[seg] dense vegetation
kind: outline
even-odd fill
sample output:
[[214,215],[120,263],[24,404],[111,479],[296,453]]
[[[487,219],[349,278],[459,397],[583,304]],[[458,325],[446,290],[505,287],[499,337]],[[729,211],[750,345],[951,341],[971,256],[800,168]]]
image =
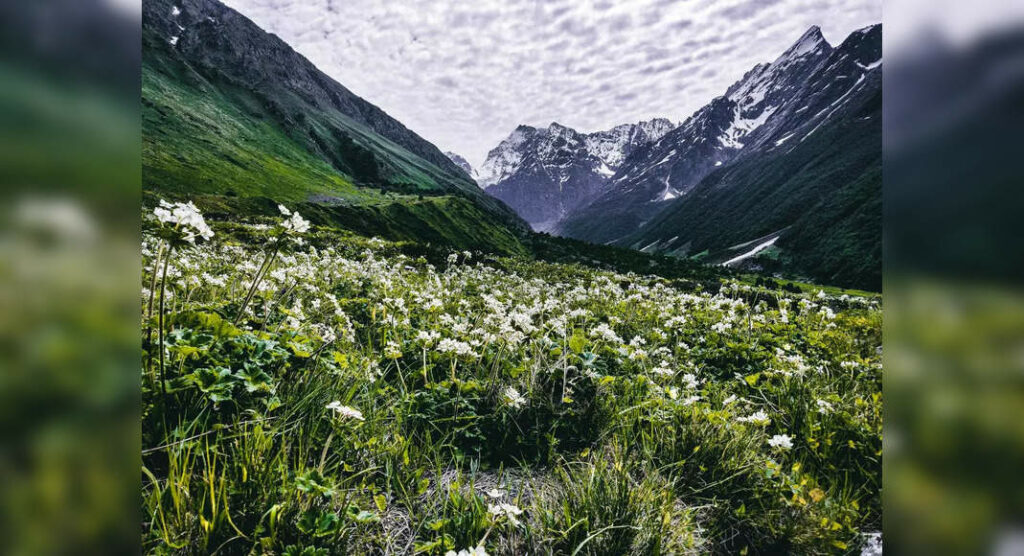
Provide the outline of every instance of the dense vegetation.
[[[881,429],[880,311],[877,298],[789,291],[709,277],[691,280],[616,273],[574,263],[555,264],[514,256],[462,253],[414,242],[389,242],[313,225],[288,210],[207,224],[194,206],[161,204],[145,218],[142,318],[143,333],[143,547],[148,553],[406,554],[538,554],[841,553],[854,549],[880,527]],[[550,243],[553,258],[565,244]]]

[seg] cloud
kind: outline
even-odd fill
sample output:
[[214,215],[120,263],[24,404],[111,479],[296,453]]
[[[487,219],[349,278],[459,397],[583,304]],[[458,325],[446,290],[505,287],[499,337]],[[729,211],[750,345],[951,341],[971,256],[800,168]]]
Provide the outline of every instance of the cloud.
[[454,79],[448,76],[442,76],[435,80],[437,84],[443,87],[450,88],[454,88],[458,86]]
[[585,132],[611,128],[618,124],[663,116],[680,122],[731,85],[757,63],[771,61],[795,41],[811,24],[818,24],[832,44],[838,44],[851,31],[881,20],[881,0],[852,0],[831,3],[800,0],[734,0],[723,6],[723,0],[473,0],[222,0],[270,32],[275,33],[345,87],[377,105],[441,149],[458,152],[478,166],[488,151],[520,124],[546,126],[553,120]]
[[724,8],[717,12],[716,16],[730,20],[746,20],[751,18],[766,9],[783,1],[784,0],[745,0],[741,2]]

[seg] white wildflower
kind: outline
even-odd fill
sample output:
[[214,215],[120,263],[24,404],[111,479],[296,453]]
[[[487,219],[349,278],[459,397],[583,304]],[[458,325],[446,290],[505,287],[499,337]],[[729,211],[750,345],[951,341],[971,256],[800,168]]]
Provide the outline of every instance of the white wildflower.
[[782,434],[784,435],[775,435],[770,439],[768,440],[768,444],[773,447],[778,449],[787,450],[791,449],[793,447],[792,438],[788,435]]
[[599,325],[590,331],[590,336],[602,339],[606,341],[619,344],[623,343],[623,341],[607,323],[600,323]]
[[505,503],[494,505],[488,505],[488,511],[496,520],[504,516],[512,525],[519,525],[518,516],[522,514],[523,510],[514,505]]
[[153,214],[161,224],[171,224],[182,234],[182,239],[194,244],[197,236],[209,241],[215,234],[206,223],[201,213],[192,202],[184,203],[170,203],[161,199],[160,206],[153,210]]
[[321,338],[323,342],[328,344],[332,342],[337,339],[337,335],[331,327],[318,323],[313,325],[313,329],[314,328]]
[[467,343],[462,341],[447,338],[440,340],[436,349],[441,353],[452,353],[458,356],[470,357],[475,355],[471,346]]
[[384,352],[385,357],[389,359],[398,359],[402,357],[402,353],[401,346],[396,342],[392,341],[388,341],[385,347]]
[[514,388],[510,386],[504,390],[503,395],[505,403],[511,407],[518,409],[527,403],[526,399]]
[[735,421],[749,423],[761,426],[766,426],[771,423],[769,416],[764,411],[760,410],[750,415],[743,417],[738,417]]
[[440,334],[435,331],[428,331],[422,330],[418,332],[416,337],[416,341],[423,344],[425,346],[429,346],[434,344],[440,338]]
[[483,545],[480,545],[468,550],[463,549],[458,552],[453,551],[455,550],[450,550],[445,553],[445,556],[489,556],[485,549]]
[[723,334],[733,327],[732,326],[731,322],[721,321],[712,325],[711,328],[714,331],[720,334]]
[[292,233],[306,233],[310,228],[310,223],[297,212],[292,213],[290,218],[285,219],[282,223],[282,225],[287,232]]
[[208,273],[203,272],[201,276],[203,281],[208,285],[212,286],[223,287],[226,285],[226,278],[223,276],[214,276]]
[[342,405],[340,401],[333,401],[326,405],[327,409],[335,411],[339,416],[345,419],[354,419],[360,421],[364,420],[363,414],[357,409],[348,406]]
[[662,364],[652,369],[652,373],[656,375],[663,376],[670,376],[674,374],[672,370],[668,368],[666,364],[662,362]]

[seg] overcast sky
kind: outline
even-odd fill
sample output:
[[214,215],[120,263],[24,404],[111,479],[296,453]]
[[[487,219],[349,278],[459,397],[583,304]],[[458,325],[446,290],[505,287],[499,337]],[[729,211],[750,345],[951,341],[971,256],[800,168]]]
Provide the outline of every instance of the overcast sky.
[[658,116],[679,122],[730,86],[756,63],[774,60],[811,25],[818,24],[829,43],[837,44],[855,29],[881,21],[881,0],[244,0],[222,0],[271,32],[275,33],[323,70],[355,93],[378,106],[441,149],[460,153],[477,167],[491,149],[520,124],[547,126],[552,120],[582,131],[594,131]]

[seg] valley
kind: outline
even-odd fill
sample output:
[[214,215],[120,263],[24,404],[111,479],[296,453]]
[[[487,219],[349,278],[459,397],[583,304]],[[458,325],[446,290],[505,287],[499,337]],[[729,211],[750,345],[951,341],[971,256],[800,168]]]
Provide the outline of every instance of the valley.
[[659,117],[585,133],[552,121],[547,127],[518,126],[477,165],[436,145],[323,72],[284,41],[218,0],[143,0],[141,275],[141,549],[145,554],[420,555],[434,556],[851,553],[879,544],[882,515],[882,301],[876,287],[879,259],[880,27],[863,29],[833,48],[814,27],[772,64],[762,64],[683,123]]

